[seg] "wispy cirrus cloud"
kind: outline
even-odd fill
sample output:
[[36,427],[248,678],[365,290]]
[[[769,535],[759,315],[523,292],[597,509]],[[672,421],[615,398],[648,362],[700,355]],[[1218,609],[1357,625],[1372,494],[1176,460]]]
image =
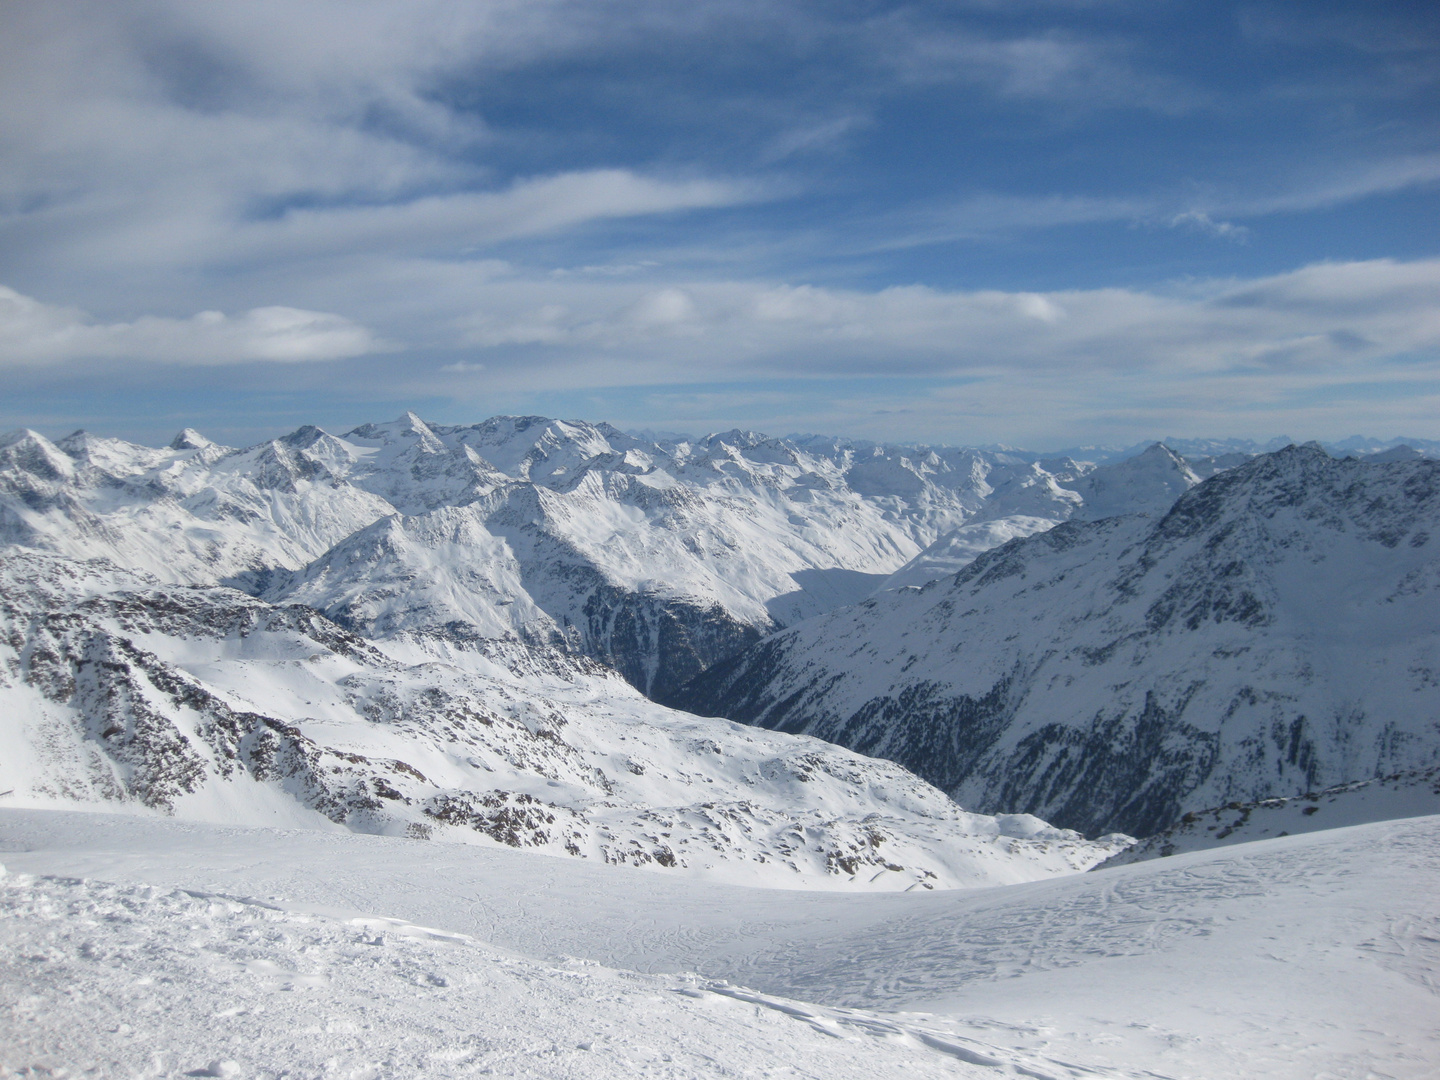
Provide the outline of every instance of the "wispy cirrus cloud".
[[712,177],[693,169],[648,170],[614,165],[505,173],[492,165],[494,140],[481,114],[437,93],[439,83],[474,64],[500,65],[567,52],[602,31],[593,18],[568,2],[457,4],[426,0],[413,5],[258,2],[241,10],[218,4],[178,5],[155,0],[133,7],[71,2],[8,9],[0,46],[0,222],[7,272],[59,278],[67,265],[174,274],[238,259],[278,262],[329,253],[409,252],[439,243],[450,250],[559,231],[593,222],[733,204],[761,196],[762,183]]
[[1185,189],[1105,196],[1056,193],[1018,195],[984,191],[946,203],[908,209],[905,214],[886,217],[852,231],[855,237],[878,236],[873,246],[899,248],[1078,225],[1110,223],[1177,229],[1239,242],[1247,241],[1253,230],[1248,224],[1276,214],[1297,214],[1356,203],[1379,196],[1422,191],[1440,186],[1440,153],[1389,157],[1317,173],[1312,168],[1244,187],[1236,185],[1229,190],[1211,190],[1199,198]]
[[1190,111],[1207,103],[1212,95],[1177,77],[1148,69],[1132,44],[1119,36],[1051,29],[1009,34],[960,31],[914,22],[907,11],[873,24],[886,38],[885,58],[906,81],[937,83],[954,82],[978,84],[1005,98],[1056,104],[1072,110],[1100,108],[1140,109],[1170,114]]
[[[1336,372],[1358,379],[1389,363],[1408,371],[1440,369],[1440,260],[1319,263],[1297,271],[1248,280],[1218,279],[1153,290],[1122,288],[1047,291],[953,290],[904,285],[869,291],[802,285],[701,281],[666,284],[569,279],[563,286],[504,275],[493,278],[477,296],[476,311],[454,318],[455,346],[498,357],[488,365],[488,380],[556,378],[576,385],[586,380],[583,368],[607,354],[632,363],[635,383],[743,380],[832,375],[841,376],[980,378],[1006,383],[1020,397],[1025,380],[1037,377],[1106,381],[1136,377],[1186,380]],[[523,369],[507,359],[515,347],[530,349]],[[616,378],[614,367],[605,367],[597,386]]]

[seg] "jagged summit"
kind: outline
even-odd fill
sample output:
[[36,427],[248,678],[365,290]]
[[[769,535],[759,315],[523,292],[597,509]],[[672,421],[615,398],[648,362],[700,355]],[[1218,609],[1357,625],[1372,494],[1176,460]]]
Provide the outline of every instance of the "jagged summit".
[[187,427],[177,434],[168,445],[171,450],[202,450],[215,444],[195,429]]
[[280,436],[276,441],[297,449],[307,449],[326,439],[334,438],[318,426],[306,424],[286,435]]
[[74,477],[76,472],[73,459],[43,435],[31,429],[22,429],[0,436],[0,469],[12,474],[18,479],[22,477],[48,484],[62,483]]
[[1097,469],[1083,478],[1077,487],[1084,501],[1083,516],[1091,519],[1130,513],[1163,513],[1182,495],[1202,479],[1186,460],[1162,443],[1156,442],[1137,456]]

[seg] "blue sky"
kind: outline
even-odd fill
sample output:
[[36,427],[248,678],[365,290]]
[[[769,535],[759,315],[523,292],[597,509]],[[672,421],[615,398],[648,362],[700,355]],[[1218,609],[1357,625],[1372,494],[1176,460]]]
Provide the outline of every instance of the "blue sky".
[[154,442],[186,424],[239,443],[311,421],[337,429],[411,408],[442,422],[529,411],[685,432],[743,426],[949,443],[1122,444],[1159,436],[1440,436],[1440,15],[1433,4],[1204,3],[1175,0],[954,0],[944,3],[583,2],[20,0],[0,10],[0,423],[60,434],[79,426]]

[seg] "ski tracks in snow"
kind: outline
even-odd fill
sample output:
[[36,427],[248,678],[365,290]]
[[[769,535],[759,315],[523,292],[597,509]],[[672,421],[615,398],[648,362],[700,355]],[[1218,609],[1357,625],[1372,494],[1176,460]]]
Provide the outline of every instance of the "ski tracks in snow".
[[[748,960],[777,992],[803,994],[823,985],[827,1002],[857,1008],[894,1008],[940,996],[970,984],[1083,965],[1097,960],[1165,952],[1181,939],[1209,936],[1224,902],[1262,899],[1288,878],[1268,861],[1262,868],[1235,860],[1170,870],[1134,881],[1116,873],[1097,874],[1054,890],[1042,883],[981,894],[950,893],[926,898],[925,912],[871,925],[840,943],[798,942],[775,953],[755,953]],[[1308,862],[1294,872],[1310,872]]]

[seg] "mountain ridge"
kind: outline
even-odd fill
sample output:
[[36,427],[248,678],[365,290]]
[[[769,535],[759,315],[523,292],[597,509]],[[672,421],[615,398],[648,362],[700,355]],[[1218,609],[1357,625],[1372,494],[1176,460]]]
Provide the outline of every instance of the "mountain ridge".
[[1440,534],[1440,463],[1336,461],[1319,448],[1290,447],[1215,476],[1187,491],[1159,520],[1137,516],[1070,522],[985,552],[951,578],[879,596],[777,634],[695,678],[675,699],[684,708],[787,731],[804,732],[902,763],[977,809],[1001,803],[1084,829],[1116,828],[1145,836],[1204,806],[1296,793],[1440,761],[1440,733],[1436,727],[1440,564],[1430,552],[1432,531]]
[[489,634],[569,648],[609,663],[661,701],[697,672],[770,632],[903,581],[928,578],[999,539],[1052,526],[1109,497],[1132,509],[1174,496],[1174,478],[1135,485],[1135,462],[1097,468],[1066,459],[1043,462],[1001,453],[814,440],[802,445],[738,429],[692,442],[645,442],[608,425],[503,415],[470,425],[433,425],[408,412],[393,422],[361,425],[338,437],[310,424],[250,448],[224,448],[188,427],[161,450],[77,432],[55,444],[31,431],[0,439],[0,541],[81,557],[102,556],[173,582],[227,584],[267,599],[304,601],[342,623],[372,634],[466,622]]
[[825,744],[677,713],[647,700],[609,669],[566,653],[449,634],[408,633],[380,643],[360,638],[303,605],[273,605],[222,586],[173,586],[105,563],[13,549],[0,555],[0,774],[10,805],[89,808],[213,821],[352,831],[532,849],[544,853],[784,888],[931,889],[1025,880],[1084,869],[1130,842],[1118,836],[1092,842],[1026,815],[975,816],[903,769]]

